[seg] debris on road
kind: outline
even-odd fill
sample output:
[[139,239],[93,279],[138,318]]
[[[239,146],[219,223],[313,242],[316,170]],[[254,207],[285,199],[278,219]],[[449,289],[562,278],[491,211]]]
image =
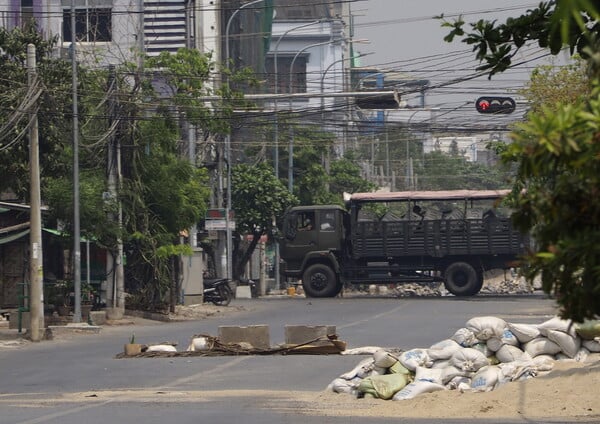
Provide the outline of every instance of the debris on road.
[[371,356],[363,360],[353,369],[333,380],[328,387],[328,391],[350,394],[358,398],[369,397],[382,399],[403,400],[414,398],[420,394],[443,390],[452,390],[481,392],[493,390],[506,383],[530,378],[550,372],[554,366],[554,361],[561,360],[584,362],[591,355],[600,353],[600,321],[590,321],[580,325],[555,317],[538,325],[509,323],[497,317],[486,316],[472,318],[449,338],[424,349],[413,349],[406,351],[371,346],[349,350],[343,353],[367,353]]

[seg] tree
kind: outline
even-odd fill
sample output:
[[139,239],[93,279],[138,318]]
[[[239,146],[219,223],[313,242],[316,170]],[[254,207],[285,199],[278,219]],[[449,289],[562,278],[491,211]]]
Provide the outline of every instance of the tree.
[[493,73],[500,72],[510,66],[512,56],[526,41],[535,40],[555,54],[565,44],[585,58],[591,72],[591,90],[584,101],[566,102],[562,96],[538,95],[538,91],[531,91],[532,95],[544,98],[543,104],[528,115],[527,121],[519,125],[513,135],[514,141],[503,154],[504,161],[518,163],[512,199],[516,208],[514,219],[521,230],[530,232],[536,241],[536,250],[526,257],[526,274],[531,278],[541,274],[543,290],[556,296],[561,316],[580,322],[587,318],[597,317],[600,313],[600,249],[597,242],[600,238],[600,204],[594,200],[600,191],[600,97],[598,34],[600,29],[596,3],[586,0],[542,2],[539,7],[518,18],[511,18],[504,24],[482,21],[472,25],[474,32],[466,35],[462,29],[464,22],[455,22],[447,39],[464,35],[464,42],[475,45],[478,58],[487,63],[481,67]]
[[241,164],[234,167],[232,171],[232,201],[235,212],[236,228],[237,233],[248,237],[248,243],[243,243],[238,237],[235,241],[233,252],[233,278],[238,279],[243,273],[246,264],[250,258],[262,236],[267,235],[273,236],[274,224],[276,220],[282,217],[285,210],[289,207],[296,205],[298,201],[274,175],[272,168],[266,163],[255,165]]

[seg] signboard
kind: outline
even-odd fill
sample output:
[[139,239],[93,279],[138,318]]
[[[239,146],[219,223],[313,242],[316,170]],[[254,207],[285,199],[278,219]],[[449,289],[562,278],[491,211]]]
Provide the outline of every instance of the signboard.
[[[205,228],[207,231],[216,230],[224,230],[227,228],[227,224],[225,219],[208,219],[206,220],[205,221]],[[229,222],[229,228],[234,231],[236,227],[235,222],[236,221],[231,220]]]

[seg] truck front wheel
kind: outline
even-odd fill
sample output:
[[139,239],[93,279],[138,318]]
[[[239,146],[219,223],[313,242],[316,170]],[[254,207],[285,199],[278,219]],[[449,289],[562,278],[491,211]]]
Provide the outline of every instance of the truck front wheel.
[[482,275],[479,274],[472,265],[466,262],[455,262],[447,267],[444,273],[444,283],[447,290],[457,296],[471,296],[477,294],[482,287],[483,279]]
[[303,274],[302,283],[305,292],[308,297],[333,297],[337,295],[341,289],[341,285],[338,284],[337,278],[333,270],[328,266],[321,264],[314,264],[307,268]]

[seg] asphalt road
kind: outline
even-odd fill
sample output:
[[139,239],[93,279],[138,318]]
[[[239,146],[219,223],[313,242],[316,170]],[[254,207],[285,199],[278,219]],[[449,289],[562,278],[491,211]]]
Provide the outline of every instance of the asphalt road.
[[[0,350],[0,424],[43,424],[195,423],[383,423],[390,419],[301,415],[298,411],[284,406],[293,403],[292,392],[321,392],[334,378],[353,368],[364,357],[339,355],[321,356],[296,355],[272,356],[147,358],[115,359],[133,332],[137,342],[148,344],[163,341],[178,342],[178,350],[184,350],[193,334],[218,335],[218,325],[270,325],[271,345],[284,343],[284,325],[335,325],[339,338],[347,342],[349,348],[364,346],[397,347],[403,349],[425,347],[449,337],[471,317],[486,315],[498,316],[512,322],[539,323],[555,315],[554,302],[541,295],[479,296],[467,299],[453,298],[353,298],[311,299],[297,298],[234,300],[233,305],[242,306],[243,310],[201,320],[173,323],[146,322],[142,325],[105,327],[98,336],[80,335],[59,340],[30,344],[23,348]],[[392,422],[416,422],[399,417]],[[433,423],[439,421],[425,420],[418,423]]]

